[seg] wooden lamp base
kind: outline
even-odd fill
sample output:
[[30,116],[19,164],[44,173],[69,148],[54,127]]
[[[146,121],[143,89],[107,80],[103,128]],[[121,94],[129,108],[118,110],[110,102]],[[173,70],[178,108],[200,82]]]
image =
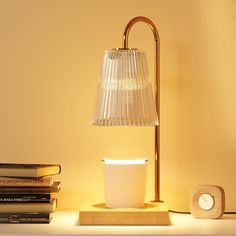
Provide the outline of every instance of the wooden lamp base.
[[104,203],[99,204],[83,203],[81,207],[80,212],[79,221],[80,225],[170,225],[171,223],[170,221],[168,209],[165,203],[161,202],[156,203],[145,203],[144,208],[107,208]]

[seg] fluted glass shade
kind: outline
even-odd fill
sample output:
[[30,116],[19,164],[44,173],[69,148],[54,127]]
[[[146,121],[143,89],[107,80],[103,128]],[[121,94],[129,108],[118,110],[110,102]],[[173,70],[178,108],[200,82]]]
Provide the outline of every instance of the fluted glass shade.
[[101,74],[101,78],[99,82],[92,120],[92,124],[97,125],[111,126],[118,125],[158,125],[158,121],[155,102],[154,101],[151,83],[148,78],[148,71],[145,53],[135,49],[114,49],[105,51]]

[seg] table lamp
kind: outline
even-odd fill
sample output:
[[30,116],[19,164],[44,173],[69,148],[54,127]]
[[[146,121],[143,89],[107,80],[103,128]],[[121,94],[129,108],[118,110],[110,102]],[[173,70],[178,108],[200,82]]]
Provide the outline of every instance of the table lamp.
[[[155,152],[154,156],[155,162],[155,186],[154,190],[155,194],[154,198],[150,203],[146,203],[143,208],[109,209],[102,204],[88,205],[82,205],[80,213],[80,224],[85,225],[170,225],[168,209],[163,201],[160,200],[160,44],[158,31],[154,23],[149,19],[143,16],[139,16],[132,19],[127,25],[123,34],[123,48],[113,49],[105,51],[101,74],[101,78],[99,82],[92,120],[92,125],[107,126],[154,126],[155,130],[154,140],[155,146]],[[155,44],[155,84],[154,82],[155,100],[153,95],[151,83],[148,78],[148,71],[145,53],[136,48],[128,48],[128,39],[129,33],[133,25],[138,22],[144,22],[150,27],[153,33]]]

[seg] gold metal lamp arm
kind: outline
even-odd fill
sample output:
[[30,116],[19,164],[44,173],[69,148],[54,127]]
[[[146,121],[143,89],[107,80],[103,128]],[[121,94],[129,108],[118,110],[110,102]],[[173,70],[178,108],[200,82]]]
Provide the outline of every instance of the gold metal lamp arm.
[[159,126],[155,126],[155,179],[155,198],[152,202],[161,202],[160,197],[160,40],[159,35],[157,29],[155,25],[151,20],[147,18],[142,16],[138,16],[129,21],[129,22],[126,27],[123,34],[123,48],[127,49],[128,47],[128,38],[130,30],[135,23],[139,22],[143,22],[147,24],[151,29],[153,33],[155,44],[155,55],[154,59],[155,74],[156,80],[154,84],[155,98],[156,104],[156,108],[159,120]]

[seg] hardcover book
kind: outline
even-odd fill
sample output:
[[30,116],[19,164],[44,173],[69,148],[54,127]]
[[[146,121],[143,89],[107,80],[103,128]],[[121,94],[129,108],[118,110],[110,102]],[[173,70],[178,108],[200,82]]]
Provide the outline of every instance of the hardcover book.
[[56,199],[53,199],[52,202],[48,203],[0,203],[0,212],[2,213],[5,212],[3,213],[21,212],[19,213],[31,212],[46,213],[44,212],[51,213],[55,212],[57,204],[57,203]]
[[12,193],[0,193],[0,203],[49,203],[57,196],[53,193],[20,193],[14,192]]
[[49,187],[0,187],[0,194],[3,193],[54,193],[59,192],[60,188],[60,182],[55,182]]
[[31,178],[24,177],[26,178],[20,177],[22,178],[14,177],[0,177],[0,187],[15,187],[19,186],[28,187],[47,187],[51,186],[53,182],[52,181],[52,177],[50,176],[46,176],[48,177]]
[[53,214],[51,213],[16,213],[12,212],[14,213],[0,213],[0,223],[20,223],[18,224],[25,223],[50,223]]
[[61,166],[58,164],[23,164],[5,163],[0,163],[0,176],[5,177],[41,177],[55,175],[60,173],[61,171]]

